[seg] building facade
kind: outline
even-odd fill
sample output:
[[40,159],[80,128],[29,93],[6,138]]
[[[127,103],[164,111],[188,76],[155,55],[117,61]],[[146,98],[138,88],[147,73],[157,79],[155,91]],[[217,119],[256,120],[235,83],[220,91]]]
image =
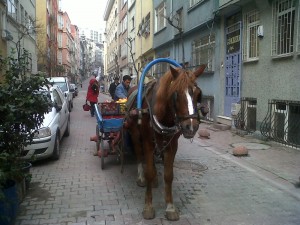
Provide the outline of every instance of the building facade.
[[38,67],[38,71],[46,72],[49,77],[56,76],[58,68],[57,67],[57,62],[58,44],[57,40],[58,26],[57,20],[58,8],[58,0],[48,1],[37,1],[36,9],[36,13],[37,17],[36,23],[38,27],[37,36],[37,43]]
[[26,52],[26,57],[27,67],[25,72],[29,74],[37,74],[37,64],[36,41],[36,27],[35,23],[36,17],[36,0],[29,1],[23,0],[6,0],[6,14],[2,13],[4,24],[6,28],[2,34],[5,36],[6,42],[6,50],[7,54],[11,55],[18,59]]
[[[113,18],[117,14],[123,14],[123,5],[127,2],[127,38],[134,43],[134,53],[132,58],[128,50],[129,66],[132,60],[138,69],[138,78],[146,64],[156,58],[164,57],[174,59],[184,67],[192,70],[202,64],[207,64],[205,73],[196,80],[204,93],[203,103],[209,105],[210,111],[206,119],[219,123],[223,123],[250,132],[255,132],[283,143],[299,147],[300,143],[300,132],[298,124],[300,120],[299,85],[299,74],[298,70],[300,46],[300,13],[299,0],[196,0],[186,1],[174,0],[170,1],[162,0],[145,1],[139,0],[124,1],[119,0],[120,7],[105,12],[105,18]],[[107,20],[106,31],[110,31],[110,35],[106,36],[107,46],[105,50],[107,56],[112,55],[111,42],[113,35],[111,29],[117,27]],[[161,63],[154,66],[149,73],[155,77],[159,77],[167,70],[169,65]],[[124,38],[120,32],[114,35],[116,41],[120,37]],[[109,1],[108,6],[113,6],[112,1]],[[109,73],[108,69],[105,73]]]

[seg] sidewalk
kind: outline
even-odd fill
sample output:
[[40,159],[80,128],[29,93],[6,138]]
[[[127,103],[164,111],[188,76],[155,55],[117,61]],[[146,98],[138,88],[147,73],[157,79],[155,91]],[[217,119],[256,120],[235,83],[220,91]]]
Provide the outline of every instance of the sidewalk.
[[[71,113],[70,137],[62,139],[61,146],[61,157],[58,161],[47,160],[35,163],[31,169],[32,178],[27,195],[23,201],[15,225],[168,225],[300,225],[300,188],[296,185],[299,180],[300,150],[293,149],[270,142],[264,142],[254,138],[250,134],[242,137],[229,130],[221,131],[212,128],[212,124],[202,123],[199,129],[207,129],[210,133],[210,139],[200,139],[197,133],[193,140],[179,138],[179,145],[174,164],[173,194],[174,202],[180,213],[180,220],[172,222],[165,219],[165,207],[163,187],[163,167],[162,163],[157,163],[159,186],[153,190],[153,203],[156,210],[156,218],[152,220],[143,220],[142,215],[144,204],[145,188],[137,187],[136,182],[137,167],[134,158],[125,157],[124,164],[124,170],[122,174],[120,164],[114,156],[105,158],[105,170],[101,169],[100,157],[93,156],[95,149],[95,142],[90,141],[90,137],[95,135],[96,119],[82,109],[85,99],[89,79],[87,79],[79,89],[79,95],[74,100],[74,107]],[[244,145],[248,147],[249,155],[245,157],[237,157],[232,155],[233,145]],[[98,96],[100,102],[111,98],[102,93]]]
[[[199,130],[200,129],[206,129],[210,134],[210,138],[208,139],[196,137],[202,145],[208,145],[212,146],[211,150],[223,155],[228,159],[238,164],[241,164],[264,178],[269,180],[278,186],[296,195],[298,199],[300,199],[300,191],[296,194],[294,189],[300,187],[300,149],[296,149],[282,145],[273,141],[264,141],[257,138],[250,134],[242,136],[238,130],[227,130],[223,131],[214,129],[213,124],[201,123]],[[235,146],[245,146],[248,151],[248,155],[240,157],[234,156],[232,153]]]

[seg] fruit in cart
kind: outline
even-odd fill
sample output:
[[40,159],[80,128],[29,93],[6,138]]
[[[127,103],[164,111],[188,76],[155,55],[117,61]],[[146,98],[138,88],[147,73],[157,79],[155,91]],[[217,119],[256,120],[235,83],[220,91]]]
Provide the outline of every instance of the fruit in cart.
[[127,98],[124,98],[117,100],[116,103],[123,103],[127,102]]

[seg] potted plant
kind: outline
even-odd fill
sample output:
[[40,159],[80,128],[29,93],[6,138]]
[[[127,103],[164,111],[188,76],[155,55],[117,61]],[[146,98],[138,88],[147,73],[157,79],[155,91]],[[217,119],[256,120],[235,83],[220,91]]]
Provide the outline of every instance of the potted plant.
[[[22,169],[24,166],[24,162],[21,157],[21,153],[25,146],[32,142],[35,133],[43,122],[44,114],[48,111],[52,104],[51,99],[46,95],[40,94],[39,91],[49,83],[44,76],[38,74],[34,75],[28,74],[28,54],[24,49],[23,54],[19,54],[16,58],[10,56],[5,58],[0,57],[0,115],[1,113],[0,122],[0,203],[7,202],[5,191],[9,186],[27,176]],[[0,223],[3,224],[3,223],[0,216]]]

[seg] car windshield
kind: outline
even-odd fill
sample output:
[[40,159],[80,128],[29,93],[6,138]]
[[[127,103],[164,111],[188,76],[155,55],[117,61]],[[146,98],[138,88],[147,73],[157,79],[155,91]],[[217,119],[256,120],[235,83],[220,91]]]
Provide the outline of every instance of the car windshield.
[[60,88],[63,92],[68,91],[67,88],[67,86],[65,82],[55,82],[54,84],[60,87]]

